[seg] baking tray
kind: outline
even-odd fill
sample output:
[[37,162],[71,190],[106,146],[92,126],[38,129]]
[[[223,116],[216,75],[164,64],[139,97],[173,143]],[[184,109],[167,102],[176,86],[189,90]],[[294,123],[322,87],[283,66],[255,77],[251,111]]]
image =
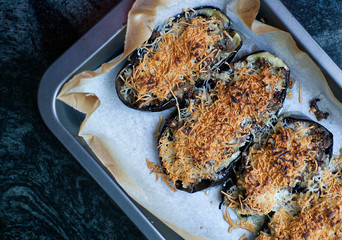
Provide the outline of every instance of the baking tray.
[[[148,239],[182,239],[178,235],[130,198],[96,157],[82,138],[77,135],[81,124],[86,116],[56,99],[57,95],[64,83],[76,74],[86,70],[95,70],[103,63],[108,61],[122,52],[125,34],[125,26],[127,19],[127,13],[135,0],[123,0],[113,9],[97,24],[68,50],[55,62],[48,68],[41,81],[38,93],[38,106],[42,117],[48,127],[78,161],[137,226]],[[280,1],[268,0],[261,0],[261,7],[258,17],[265,17],[270,25],[281,29],[290,32],[301,49],[309,54],[323,72],[335,96],[342,102],[342,71],[321,48],[289,12]]]

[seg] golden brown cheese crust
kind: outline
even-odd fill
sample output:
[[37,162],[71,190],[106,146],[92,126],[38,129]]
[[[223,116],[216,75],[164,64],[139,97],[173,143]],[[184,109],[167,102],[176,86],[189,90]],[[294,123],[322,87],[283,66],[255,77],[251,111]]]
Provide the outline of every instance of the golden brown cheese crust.
[[246,63],[237,65],[232,79],[225,79],[225,81],[218,81],[215,88],[209,94],[209,100],[202,100],[207,98],[200,94],[197,99],[190,101],[189,106],[184,111],[183,115],[188,115],[180,123],[178,122],[172,131],[166,131],[159,141],[159,151],[163,167],[167,175],[168,180],[174,185],[178,182],[182,183],[184,188],[197,183],[203,179],[208,179],[212,181],[217,181],[219,177],[218,171],[228,167],[230,163],[240,155],[240,150],[246,143],[250,136],[251,132],[256,132],[262,127],[268,124],[272,116],[281,107],[282,101],[276,94],[285,90],[284,75],[275,74],[273,67],[269,64],[263,64],[255,69]]
[[267,234],[262,232],[257,239],[314,239],[318,236],[322,239],[336,239],[336,234],[340,234],[341,213],[339,205],[341,205],[341,173],[333,174],[328,170],[332,147],[332,135],[323,127],[311,121],[287,118],[283,122],[279,122],[265,144],[255,145],[251,148],[241,168],[237,186],[233,187],[226,195],[225,200],[228,206],[234,208],[241,215],[269,215],[270,221]]

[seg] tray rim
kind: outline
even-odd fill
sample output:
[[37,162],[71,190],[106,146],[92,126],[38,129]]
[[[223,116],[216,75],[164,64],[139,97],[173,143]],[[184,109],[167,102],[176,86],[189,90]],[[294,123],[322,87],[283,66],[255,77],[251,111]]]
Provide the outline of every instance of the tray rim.
[[[56,108],[56,97],[63,84],[102,49],[107,44],[125,29],[125,24],[127,20],[127,13],[134,1],[135,0],[123,0],[117,5],[101,20],[93,27],[50,66],[43,76],[39,85],[38,94],[38,107],[42,118],[49,129],[81,165],[104,190],[110,197],[125,213],[131,220],[148,239],[165,239],[164,237],[147,217],[141,211],[133,201],[108,173],[81,144],[79,140],[72,135],[68,130],[59,120]],[[335,81],[337,85],[342,88],[342,72],[336,64],[301,25],[280,1],[268,0],[261,0],[261,8],[265,7],[274,13],[279,20],[301,46],[329,77]]]
[[[127,19],[127,14],[134,0],[124,0],[117,5],[102,19],[53,63],[44,74],[39,85],[37,98],[39,111],[44,122],[49,129],[66,148],[80,164],[125,213],[144,235],[149,239],[164,239],[154,226],[132,201],[119,185],[114,182],[113,179],[97,162],[93,157],[81,144],[62,124],[58,118],[58,114],[56,110],[56,97],[63,84],[85,64],[90,59],[96,54],[98,50],[108,43],[111,40],[116,37],[118,33],[124,29]],[[113,19],[118,19],[118,21],[113,22]],[[108,33],[106,34],[97,34],[99,33]],[[107,26],[111,26],[108,30]]]

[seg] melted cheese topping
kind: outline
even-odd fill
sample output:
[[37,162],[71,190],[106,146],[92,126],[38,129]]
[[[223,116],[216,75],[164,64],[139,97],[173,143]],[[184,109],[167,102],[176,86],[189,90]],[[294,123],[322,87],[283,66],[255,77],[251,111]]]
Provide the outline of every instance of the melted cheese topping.
[[335,168],[337,168],[337,171],[342,171],[342,148],[340,148],[339,152],[341,153],[337,156],[333,156],[332,161],[334,169]]
[[182,127],[178,128],[173,134],[167,134],[160,139],[159,146],[160,156],[162,159],[162,165],[166,170],[168,179],[171,183],[175,184],[178,180],[182,181],[183,185],[192,184],[203,179],[217,180],[219,171],[228,166],[232,160],[236,159],[240,153],[239,148],[245,144],[251,131],[259,124],[261,126],[267,124],[270,119],[270,115],[275,114],[269,107],[280,100],[274,97],[274,92],[280,90],[275,88],[283,79],[279,76],[271,73],[271,67],[262,68],[258,73],[252,69],[240,66],[235,72],[236,77],[232,80],[232,84],[225,82],[218,82],[210,99],[216,100],[208,106],[202,100],[200,104],[195,104],[196,100],[190,103],[185,112],[186,117]]
[[276,202],[276,192],[285,187],[290,186],[294,186],[295,182],[302,176],[304,171],[315,171],[316,167],[316,163],[315,156],[319,150],[314,148],[311,149],[312,143],[312,135],[304,135],[309,128],[304,128],[299,131],[294,131],[290,129],[286,129],[282,128],[278,133],[272,134],[266,148],[257,149],[252,148],[249,154],[249,162],[244,178],[239,181],[241,185],[246,191],[245,199],[243,201],[243,209],[246,214],[267,214],[271,212]]
[[251,223],[246,222],[242,222],[241,219],[239,223],[237,223],[230,219],[228,210],[226,209],[224,216],[224,218],[230,225],[229,230],[228,228],[228,232],[231,232],[233,228],[241,228],[251,231],[255,230],[254,229],[254,225]]
[[[342,197],[342,172],[334,174],[329,169],[330,165],[326,156],[321,156],[325,144],[323,129],[315,129],[316,126],[304,121],[290,124],[286,129],[281,124],[276,125],[275,133],[271,134],[265,146],[255,146],[250,150],[243,173],[238,180],[238,184],[225,194],[225,201],[229,207],[236,209],[239,214],[255,214],[262,215],[274,212],[269,225],[271,230],[271,234],[261,232],[257,240],[276,239],[342,239]],[[300,193],[292,192],[291,188],[296,186],[306,188]],[[321,157],[326,160],[319,167],[317,162],[322,161]]]
[[161,178],[161,180],[166,184],[168,188],[174,192],[178,191],[174,188],[174,187],[170,185],[166,178],[166,176],[163,172],[163,169],[159,166],[149,161],[146,157],[146,162],[147,166],[150,170],[150,174],[155,173],[156,177],[156,181],[160,180],[159,179],[160,176]]
[[209,71],[213,61],[217,62],[219,57],[227,57],[227,54],[220,55],[221,50],[217,47],[221,42],[225,42],[228,35],[223,26],[222,22],[214,17],[209,18],[195,17],[188,21],[181,20],[176,23],[170,23],[171,29],[166,32],[162,32],[160,36],[151,44],[145,43],[141,48],[148,52],[140,59],[138,66],[133,66],[133,73],[127,77],[125,84],[134,90],[137,94],[137,101],[142,106],[154,100],[162,102],[173,97],[170,91],[178,89],[186,82],[194,83],[200,73]]
[[274,235],[276,235],[269,239],[306,239],[310,240],[333,239],[342,239],[342,189],[341,172],[334,174],[330,172],[324,172],[322,181],[324,184],[320,190],[320,194],[314,194],[309,192],[301,195],[297,201],[297,204],[302,208],[298,215],[293,217],[283,210],[275,213],[272,219],[271,224],[274,230]]

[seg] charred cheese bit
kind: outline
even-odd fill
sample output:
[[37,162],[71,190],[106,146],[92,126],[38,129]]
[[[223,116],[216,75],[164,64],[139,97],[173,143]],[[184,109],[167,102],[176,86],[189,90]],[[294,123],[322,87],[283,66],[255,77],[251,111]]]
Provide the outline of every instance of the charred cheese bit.
[[305,134],[313,127],[308,127],[295,131],[289,128],[284,129],[281,125],[277,132],[271,135],[266,147],[260,148],[254,147],[250,150],[248,158],[249,163],[246,168],[247,169],[242,179],[238,182],[246,191],[242,204],[242,213],[247,214],[267,214],[271,212],[276,202],[276,192],[288,186],[293,187],[298,180],[302,177],[304,171],[314,172],[316,169],[316,162],[315,157],[319,150],[311,147],[313,144],[313,136]]
[[292,217],[284,211],[276,212],[273,217],[271,223],[274,229],[274,236],[278,239],[304,239],[308,240],[335,239],[342,239],[342,188],[341,173],[333,174],[330,172],[324,172],[322,182],[325,182],[325,187],[321,189],[321,194],[309,194],[311,193],[304,194],[298,199],[297,204],[302,208],[298,216]]
[[217,176],[217,172],[228,166],[232,160],[236,158],[239,154],[239,148],[245,144],[253,126],[253,122],[259,123],[265,121],[264,119],[274,101],[278,101],[272,93],[274,91],[274,86],[278,86],[281,81],[281,77],[270,73],[270,67],[263,68],[260,73],[250,72],[246,67],[242,67],[236,70],[239,78],[233,80],[233,84],[229,85],[224,82],[218,82],[211,97],[216,100],[207,107],[201,100],[201,104],[190,104],[185,112],[192,117],[185,118],[183,126],[177,129],[172,135],[166,135],[161,138],[159,142],[159,152],[162,159],[162,165],[166,169],[168,180],[173,184],[180,180],[184,185],[193,184],[198,180],[205,179],[216,180]]
[[159,122],[156,130],[153,136],[154,138],[158,138],[158,137],[160,134],[161,127],[163,122],[163,117],[164,116],[160,115]]
[[292,92],[288,92],[286,96],[288,98],[293,98],[293,96]]
[[126,79],[126,84],[137,92],[137,101],[142,105],[154,100],[163,101],[171,99],[173,97],[170,90],[174,90],[186,82],[194,83],[199,74],[210,70],[210,62],[215,62],[215,56],[220,50],[213,46],[224,38],[221,28],[222,22],[214,17],[209,19],[201,17],[195,17],[188,22],[181,20],[177,24],[173,24],[170,30],[161,34],[152,44],[147,44],[141,48],[148,52],[140,59],[139,65],[133,67],[133,74]]

